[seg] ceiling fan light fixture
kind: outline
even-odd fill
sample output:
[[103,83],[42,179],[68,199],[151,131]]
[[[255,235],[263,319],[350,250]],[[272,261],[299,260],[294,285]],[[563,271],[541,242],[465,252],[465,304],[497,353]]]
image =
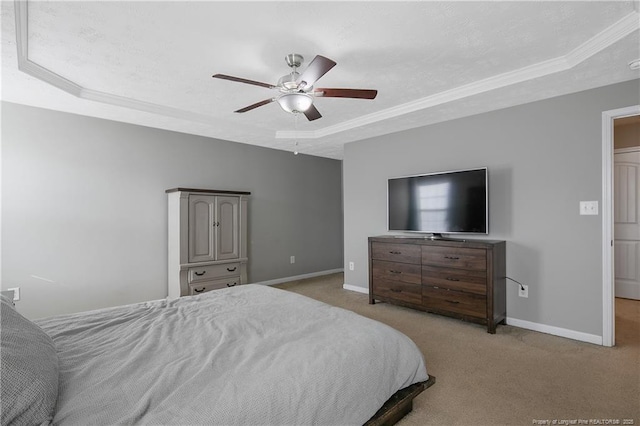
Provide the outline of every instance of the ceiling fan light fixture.
[[279,97],[277,101],[283,110],[290,113],[303,113],[308,110],[311,106],[313,102],[313,98],[309,95],[304,93],[291,93],[289,94],[285,94]]

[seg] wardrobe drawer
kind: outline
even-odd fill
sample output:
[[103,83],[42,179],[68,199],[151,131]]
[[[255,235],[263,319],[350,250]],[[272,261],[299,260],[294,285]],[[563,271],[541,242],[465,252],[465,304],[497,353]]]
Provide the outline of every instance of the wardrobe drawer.
[[451,268],[447,268],[427,266],[422,266],[422,283],[426,285],[446,289],[462,291],[473,293],[481,295],[486,295],[487,291],[486,278],[486,272],[478,270],[464,270]]
[[193,267],[189,268],[188,273],[188,283],[192,283],[204,281],[210,281],[217,278],[238,275],[240,270],[240,263],[224,263],[226,264],[205,265],[207,266]]
[[373,242],[371,245],[371,255],[372,259],[382,260],[394,262],[407,263],[420,264],[421,251],[419,245],[398,244]]
[[378,296],[396,300],[399,301],[412,303],[418,305],[422,303],[422,289],[420,284],[411,284],[380,278],[373,280],[373,297]]
[[449,312],[479,318],[487,318],[486,301],[486,297],[476,294],[438,288],[424,285],[422,288],[423,304],[427,309],[432,309],[442,312]]
[[471,248],[465,248],[443,247],[430,246],[428,247],[422,247],[422,264],[426,265],[441,266],[455,268],[459,268],[467,270],[487,270],[486,250]]
[[189,284],[189,295],[195,295],[214,290],[231,287],[235,286],[240,285],[240,276],[230,277],[222,280],[206,281],[194,284]]
[[372,272],[374,279],[379,278],[415,284],[421,284],[421,265],[392,262],[377,260],[372,260]]

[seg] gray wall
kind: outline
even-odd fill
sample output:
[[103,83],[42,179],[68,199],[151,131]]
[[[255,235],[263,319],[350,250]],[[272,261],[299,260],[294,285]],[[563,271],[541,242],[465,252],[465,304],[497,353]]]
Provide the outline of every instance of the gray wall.
[[[27,317],[34,318],[167,297],[167,223],[166,188],[184,187],[250,191],[249,208],[249,281],[258,282],[342,268],[342,162],[263,148],[7,103],[2,104],[2,288],[21,287],[21,299],[16,306]],[[288,262],[291,255],[297,256],[295,265]]]
[[367,236],[386,234],[386,184],[389,177],[483,166],[488,166],[490,177],[490,238],[507,240],[507,275],[529,286],[529,299],[518,298],[516,285],[508,281],[507,315],[512,318],[602,336],[602,245],[601,216],[579,216],[579,201],[601,200],[602,187],[601,156],[602,143],[601,112],[638,104],[639,80],[619,84],[411,130],[347,144],[343,163],[345,262],[355,261],[355,271],[345,270],[345,284],[368,288]]

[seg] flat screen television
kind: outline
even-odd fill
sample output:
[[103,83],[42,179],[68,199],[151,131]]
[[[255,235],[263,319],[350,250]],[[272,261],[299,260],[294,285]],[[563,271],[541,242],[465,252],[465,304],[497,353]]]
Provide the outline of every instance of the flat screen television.
[[388,179],[388,231],[397,231],[430,233],[437,237],[444,233],[488,234],[488,169],[481,168],[424,174]]

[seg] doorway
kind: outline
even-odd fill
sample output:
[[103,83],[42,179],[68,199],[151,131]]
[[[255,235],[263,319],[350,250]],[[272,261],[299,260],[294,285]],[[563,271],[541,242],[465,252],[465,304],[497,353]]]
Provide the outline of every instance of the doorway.
[[640,105],[602,112],[602,190],[602,235],[603,271],[603,320],[602,345],[607,346],[615,346],[615,301],[614,228],[614,132],[615,120],[640,115]]

